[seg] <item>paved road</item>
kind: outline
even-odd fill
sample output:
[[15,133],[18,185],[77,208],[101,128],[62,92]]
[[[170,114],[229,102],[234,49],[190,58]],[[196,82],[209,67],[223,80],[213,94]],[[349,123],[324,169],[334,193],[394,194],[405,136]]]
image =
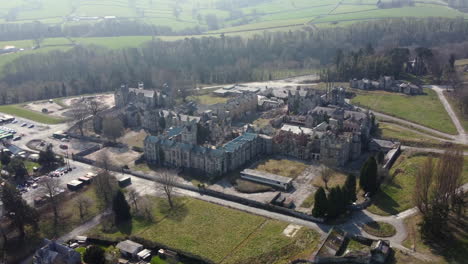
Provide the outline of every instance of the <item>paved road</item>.
[[440,100],[456,127],[459,134],[459,142],[463,144],[468,144],[468,135],[465,130],[457,116],[453,110],[452,107],[448,101],[443,93],[444,89],[439,86],[433,85],[430,88],[436,92]]
[[70,232],[57,239],[58,242],[60,242],[64,243],[76,237],[77,236],[85,234],[86,232],[95,227],[101,222],[104,217],[110,214],[110,211],[106,211],[99,214],[90,220],[85,223],[74,229]]
[[380,124],[384,124],[382,123],[390,124],[395,127],[397,127],[400,129],[410,131],[413,133],[426,137],[443,142],[454,143],[454,140],[449,140],[444,138],[438,137],[425,133],[422,132],[418,130],[412,129],[402,125],[400,125],[396,123],[391,123],[383,121],[382,121],[378,123]]
[[[435,153],[443,154],[446,150],[442,149],[432,148],[423,148],[407,146],[402,146],[402,150],[411,150],[420,152]],[[464,156],[468,156],[468,151],[464,151],[463,154]]]

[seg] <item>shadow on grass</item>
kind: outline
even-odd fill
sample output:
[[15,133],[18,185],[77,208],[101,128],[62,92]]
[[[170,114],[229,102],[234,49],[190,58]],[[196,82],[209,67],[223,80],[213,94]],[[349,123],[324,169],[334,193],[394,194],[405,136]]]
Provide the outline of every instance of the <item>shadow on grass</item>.
[[397,208],[400,206],[394,199],[385,192],[383,191],[379,191],[377,195],[373,198],[373,205],[386,213],[390,214],[391,215],[398,214],[399,212]]
[[132,233],[133,228],[133,224],[131,220],[126,222],[125,222],[118,225],[117,228],[120,233],[127,235],[131,235]]
[[179,222],[183,220],[188,214],[189,213],[187,205],[182,201],[178,199],[174,199],[173,203],[175,207],[171,208],[167,200],[162,200],[158,202],[158,205],[159,211],[169,219],[175,221]]

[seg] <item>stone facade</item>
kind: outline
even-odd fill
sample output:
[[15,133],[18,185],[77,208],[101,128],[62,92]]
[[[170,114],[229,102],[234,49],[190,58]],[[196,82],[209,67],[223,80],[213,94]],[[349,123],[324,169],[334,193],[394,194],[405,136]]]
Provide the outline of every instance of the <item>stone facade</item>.
[[377,81],[372,81],[368,79],[357,80],[357,79],[350,80],[350,87],[355,89],[366,90],[381,90],[393,92],[403,93],[409,95],[415,95],[422,94],[423,92],[422,88],[417,85],[399,80],[395,80],[394,77],[388,76],[383,76]]
[[255,113],[257,111],[258,101],[257,94],[253,93],[244,93],[234,98],[230,99],[225,103],[216,104],[210,107],[214,114],[222,119],[226,118],[230,118],[232,120],[237,120],[242,118],[251,113]]

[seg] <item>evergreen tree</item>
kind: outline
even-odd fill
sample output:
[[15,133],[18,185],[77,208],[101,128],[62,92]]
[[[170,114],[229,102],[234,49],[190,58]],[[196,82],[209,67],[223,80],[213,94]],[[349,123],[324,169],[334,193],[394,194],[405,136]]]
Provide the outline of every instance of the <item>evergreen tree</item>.
[[360,176],[360,185],[362,189],[366,192],[373,193],[377,190],[377,179],[378,173],[377,162],[375,158],[374,157],[370,157],[366,162],[361,169]]
[[11,175],[14,174],[17,181],[18,180],[19,182],[24,181],[26,175],[28,175],[28,171],[27,170],[22,159],[18,158],[13,158],[9,163],[6,169]]
[[36,210],[28,205],[26,201],[22,198],[21,194],[15,187],[8,183],[5,183],[2,189],[1,195],[1,199],[3,203],[5,214],[12,222],[18,229],[21,238],[24,238],[25,234],[25,226],[28,225],[32,226],[34,230],[38,230],[38,214]]
[[10,162],[11,161],[11,157],[6,153],[2,150],[0,153],[0,161],[3,166],[7,166]]
[[41,151],[39,154],[39,158],[38,163],[47,168],[48,168],[52,167],[55,162],[57,162],[57,160],[54,153],[52,145],[48,145],[45,151]]
[[87,263],[88,264],[105,264],[106,261],[105,256],[105,251],[101,248],[95,245],[91,245],[91,246],[87,248],[83,256],[83,261]]
[[333,188],[332,187],[328,195],[328,217],[330,218],[334,218],[338,216],[339,214],[339,207],[340,207],[339,203],[340,203],[339,199],[340,194],[338,192],[337,186]]
[[114,213],[115,218],[115,222],[117,225],[127,221],[131,219],[130,207],[122,191],[118,190],[115,196],[114,196],[112,208]]
[[325,191],[321,186],[316,192],[314,197],[315,199],[314,203],[314,207],[312,211],[312,215],[315,217],[323,217],[325,216],[327,212],[328,202]]
[[349,174],[347,177],[343,188],[346,194],[346,201],[348,204],[353,202],[357,200],[356,193],[356,178],[354,174]]

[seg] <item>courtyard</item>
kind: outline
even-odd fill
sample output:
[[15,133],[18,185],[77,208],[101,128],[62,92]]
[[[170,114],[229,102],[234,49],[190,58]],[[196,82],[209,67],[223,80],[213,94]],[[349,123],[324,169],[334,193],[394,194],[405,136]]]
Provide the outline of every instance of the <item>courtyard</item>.
[[108,157],[110,162],[112,165],[120,167],[128,165],[134,164],[134,161],[138,159],[142,154],[132,150],[127,147],[124,148],[106,147],[84,157],[93,160],[98,160],[104,155]]

